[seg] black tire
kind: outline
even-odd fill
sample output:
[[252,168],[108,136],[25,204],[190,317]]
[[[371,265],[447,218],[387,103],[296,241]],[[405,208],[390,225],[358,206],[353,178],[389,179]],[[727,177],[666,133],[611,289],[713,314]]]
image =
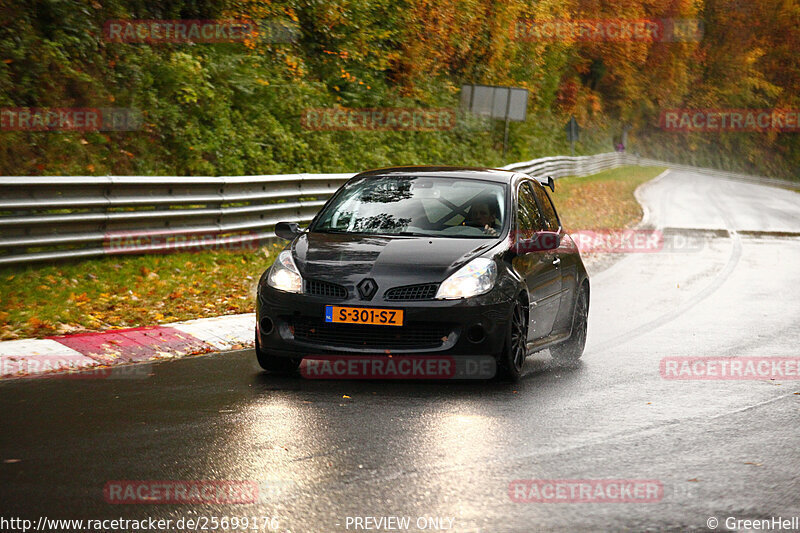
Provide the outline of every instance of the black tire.
[[288,374],[296,372],[300,364],[300,360],[296,360],[288,357],[279,357],[266,354],[261,351],[258,336],[256,333],[255,349],[258,362],[262,369],[273,373]]
[[568,340],[560,344],[551,347],[550,350],[553,359],[560,363],[573,364],[579,360],[583,353],[585,346],[588,321],[588,292],[586,286],[582,285],[576,300],[573,318],[573,323],[572,334]]
[[520,378],[528,353],[527,348],[528,318],[526,306],[521,300],[517,300],[512,311],[509,328],[503,350],[498,358],[498,373],[499,377],[516,381]]

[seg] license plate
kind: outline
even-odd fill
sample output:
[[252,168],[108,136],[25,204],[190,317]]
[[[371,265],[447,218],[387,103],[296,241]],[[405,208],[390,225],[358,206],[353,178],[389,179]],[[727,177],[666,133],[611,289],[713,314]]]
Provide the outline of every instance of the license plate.
[[335,323],[344,323],[374,325],[403,326],[403,310],[393,309],[367,308],[329,306],[325,307],[325,321]]

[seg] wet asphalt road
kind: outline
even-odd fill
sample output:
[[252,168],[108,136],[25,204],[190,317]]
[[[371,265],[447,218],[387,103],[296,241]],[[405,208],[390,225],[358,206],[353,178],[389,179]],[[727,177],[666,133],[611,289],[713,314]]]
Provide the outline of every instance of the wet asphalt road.
[[[672,381],[660,377],[659,360],[669,356],[800,356],[800,236],[800,199],[800,193],[687,173],[673,172],[640,190],[650,222],[691,243],[679,250],[628,255],[593,278],[588,349],[578,368],[555,368],[546,352],[529,357],[526,376],[518,383],[458,383],[315,381],[261,374],[251,350],[154,364],[137,379],[31,379],[0,384],[0,516],[30,518],[172,518],[208,516],[275,516],[281,532],[347,531],[347,516],[394,516],[454,518],[451,531],[480,532],[532,531],[687,530],[708,531],[708,517],[718,517],[723,532],[727,516],[744,519],[800,516],[800,381]],[[103,486],[110,480],[200,480],[204,479],[257,480],[271,487],[256,505],[112,505],[103,500]],[[658,479],[665,489],[658,503],[513,503],[507,490],[515,479]]]

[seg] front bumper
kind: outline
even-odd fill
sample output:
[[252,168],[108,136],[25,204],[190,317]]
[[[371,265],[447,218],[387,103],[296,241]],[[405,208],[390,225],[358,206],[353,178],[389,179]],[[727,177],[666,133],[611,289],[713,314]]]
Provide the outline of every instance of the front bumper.
[[[331,301],[323,297],[282,292],[261,283],[259,290],[256,309],[257,321],[256,333],[260,350],[264,355],[295,358],[313,355],[422,354],[459,356],[496,355],[501,352],[507,333],[513,299],[503,290],[496,288],[484,295],[462,300],[386,301],[377,298],[372,301],[353,299]],[[326,305],[395,309],[404,310],[404,326],[378,326],[324,323]]]

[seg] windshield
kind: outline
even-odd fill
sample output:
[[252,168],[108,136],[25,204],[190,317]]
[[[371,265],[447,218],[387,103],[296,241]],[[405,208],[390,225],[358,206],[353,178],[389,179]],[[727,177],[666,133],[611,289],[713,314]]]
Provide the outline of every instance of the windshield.
[[485,181],[435,177],[382,176],[365,179],[347,184],[338,196],[323,210],[309,231],[324,232],[471,238],[492,238],[501,234],[506,216],[506,185]]

